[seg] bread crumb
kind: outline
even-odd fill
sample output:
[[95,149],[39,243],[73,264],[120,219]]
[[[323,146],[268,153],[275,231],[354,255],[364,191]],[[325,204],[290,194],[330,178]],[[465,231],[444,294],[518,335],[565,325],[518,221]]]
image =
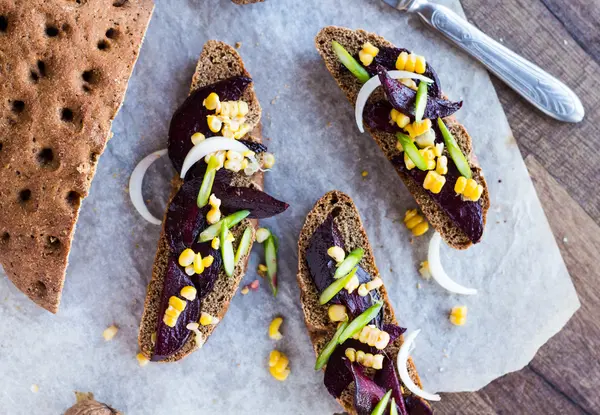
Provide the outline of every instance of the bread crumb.
[[417,283],[416,285],[417,289],[421,289],[421,287],[422,287],[420,283]]
[[235,44],[235,48],[237,49],[241,48],[242,44],[242,42],[236,42]]
[[362,171],[361,175],[363,176],[361,177],[366,177],[368,176],[368,172],[369,171],[365,170],[363,171]]
[[330,123],[329,121],[326,125],[327,128],[330,128],[332,125],[331,121]]
[[115,337],[119,330],[119,328],[117,326],[113,325],[104,330],[103,335],[104,340],[106,341],[110,341]]
[[39,386],[36,384],[32,384],[30,388],[31,392],[36,393],[40,392],[39,391]]
[[565,237],[563,237],[563,241],[564,243],[568,243],[568,239],[565,235]]

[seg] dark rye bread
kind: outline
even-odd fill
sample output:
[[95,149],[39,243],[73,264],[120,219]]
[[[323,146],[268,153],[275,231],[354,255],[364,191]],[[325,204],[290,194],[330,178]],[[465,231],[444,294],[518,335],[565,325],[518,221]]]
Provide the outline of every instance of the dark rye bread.
[[[349,101],[354,105],[359,91],[362,85],[349,71],[343,69],[331,47],[331,42],[335,40],[341,44],[353,55],[357,53],[365,42],[370,42],[377,47],[395,47],[394,45],[378,35],[361,30],[353,30],[341,27],[329,26],[322,29],[316,37],[315,42],[317,50],[325,62],[327,68],[341,88],[346,94]],[[438,231],[446,242],[455,249],[465,249],[471,246],[472,242],[462,230],[456,226],[444,212],[429,196],[425,189],[403,173],[397,172],[400,176],[432,226]],[[473,178],[485,188],[480,200],[483,209],[484,227],[488,208],[490,204],[488,188],[481,169],[478,164],[472,148],[472,141],[464,126],[457,122],[454,116],[444,118],[444,121],[455,138],[461,149],[469,161],[473,174]],[[390,161],[402,153],[396,149],[397,140],[394,134],[385,132],[372,130],[365,126]],[[381,98],[382,91],[376,92],[371,99]]]
[[[234,76],[250,76],[244,66],[242,59],[234,48],[220,41],[210,40],[204,46],[192,79],[191,93],[197,89]],[[154,263],[152,277],[148,287],[138,339],[141,352],[149,359],[152,354],[152,336],[155,331],[158,319],[163,317],[158,316],[168,259],[171,254],[166,238],[163,219],[163,226]],[[201,310],[222,320],[226,313],[230,302],[237,290],[246,270],[250,252],[254,238],[254,229],[258,226],[257,220],[245,220],[231,229],[237,242],[246,228],[251,227],[253,231],[252,241],[248,252],[236,266],[233,277],[228,277],[222,269],[212,291],[201,301]],[[261,130],[260,126],[261,108],[251,83],[241,98],[249,104],[249,112],[246,119],[253,129],[251,137],[244,137],[253,141],[261,142]],[[180,360],[201,347],[217,325],[199,326],[202,337],[202,343],[197,345],[193,334],[179,352],[162,362],[172,362]],[[249,178],[242,173],[236,173],[233,182],[237,186],[250,186],[263,189],[263,173],[259,171]],[[171,200],[183,183],[177,175],[173,180]]]
[[[300,289],[300,299],[306,323],[315,352],[317,356],[333,336],[338,325],[330,321],[327,314],[328,306],[319,304],[319,294],[311,276],[305,256],[310,240],[317,227],[323,223],[330,214],[334,214],[334,221],[342,236],[347,251],[363,247],[365,254],[359,265],[364,269],[374,278],[381,277],[375,263],[373,252],[358,212],[351,198],[347,195],[339,191],[331,191],[318,200],[313,208],[309,213],[299,236],[298,249],[298,270],[297,279]],[[380,294],[384,301],[384,322],[398,324],[384,285],[380,289]],[[355,414],[354,405],[354,385],[352,384],[342,395],[338,401],[349,414]],[[395,361],[404,337],[401,336],[389,346],[389,356]],[[409,358],[408,365],[409,373],[414,382],[421,387],[421,383],[413,361]]]
[[53,313],[58,312],[72,238],[82,199],[87,196],[99,157],[102,153],[110,136],[111,125],[121,105],[153,8],[152,0],[117,1],[113,0],[36,0],[18,1],[0,0],[0,173],[0,261],[11,282],[37,304]]

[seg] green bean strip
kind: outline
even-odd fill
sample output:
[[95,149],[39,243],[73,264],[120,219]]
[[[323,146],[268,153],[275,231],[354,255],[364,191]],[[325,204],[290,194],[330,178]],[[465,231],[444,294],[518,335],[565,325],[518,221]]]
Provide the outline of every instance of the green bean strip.
[[443,137],[446,147],[448,151],[457,168],[462,175],[468,179],[472,177],[472,172],[469,164],[466,158],[462,152],[455,139],[446,126],[442,119],[438,117],[437,122]]
[[413,162],[417,168],[423,171],[427,171],[427,164],[424,158],[418,150],[410,137],[400,132],[396,132],[396,136],[398,140],[401,144],[404,151]]
[[338,279],[346,275],[356,266],[357,266],[360,261],[364,255],[364,250],[361,248],[357,248],[350,252],[345,258],[339,265],[336,270],[334,274],[334,279]]
[[383,302],[377,302],[362,313],[351,322],[341,335],[339,339],[339,344],[341,344],[356,334],[372,320],[377,316],[383,306]]
[[356,266],[349,274],[342,278],[336,280],[323,291],[320,296],[319,299],[320,304],[323,305],[330,301],[335,295],[341,291],[352,278],[356,273],[358,269]]
[[339,60],[360,82],[365,83],[371,78],[368,72],[364,68],[342,45],[335,41],[332,41],[332,47],[334,52]]
[[315,365],[315,370],[319,370],[326,364],[338,345],[338,340],[340,335],[346,328],[348,324],[348,321],[344,321],[337,330],[332,338],[327,345],[326,345],[318,356]]
[[229,215],[223,219],[207,228],[202,232],[200,234],[198,241],[201,243],[210,241],[217,236],[220,230],[222,222],[223,224],[224,222],[229,230],[248,216],[249,216],[250,212],[249,210],[242,210]]

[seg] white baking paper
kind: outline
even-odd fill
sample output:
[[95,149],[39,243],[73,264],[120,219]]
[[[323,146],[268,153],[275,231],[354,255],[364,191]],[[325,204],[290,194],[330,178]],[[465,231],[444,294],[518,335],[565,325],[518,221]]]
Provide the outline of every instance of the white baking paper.
[[[329,190],[340,189],[353,197],[362,216],[382,274],[401,324],[411,330],[422,329],[413,356],[426,388],[433,391],[469,391],[481,388],[493,379],[526,366],[541,345],[559,331],[580,304],[492,84],[483,68],[421,23],[417,17],[399,14],[378,0],[271,0],[251,6],[236,6],[228,0],[159,0],[123,106],[114,124],[114,136],[101,158],[90,196],[84,201],[71,256],[60,313],[56,317],[34,306],[4,278],[0,279],[0,414],[62,414],[74,401],[73,390],[87,391],[129,414],[330,414],[341,409],[322,386],[323,373],[313,371],[314,355],[304,326],[296,280],[298,235],[305,217],[315,201]],[[263,222],[280,236],[280,292],[275,300],[261,280],[261,291],[234,297],[228,314],[203,349],[178,364],[138,366],[136,360],[138,327],[160,228],[144,221],[133,209],[127,192],[128,178],[136,163],[149,153],[165,147],[170,116],[186,96],[197,57],[208,38],[242,44],[239,50],[253,78],[264,112],[264,134],[277,157],[276,169],[266,175],[266,190],[292,205],[284,215]],[[445,268],[459,283],[478,288],[478,296],[468,297],[448,294],[432,281],[423,281],[416,270],[425,257],[430,233],[413,241],[400,219],[415,203],[369,134],[359,134],[353,119],[353,109],[326,70],[312,42],[320,27],[332,24],[375,31],[397,44],[425,55],[438,71],[445,93],[466,103],[456,116],[469,130],[488,181],[492,203],[483,242],[463,253],[444,247],[442,255]],[[144,191],[154,215],[162,216],[173,170],[166,158],[150,168]],[[275,346],[289,355],[292,373],[286,382],[275,381],[267,371],[267,355]],[[450,308],[463,304],[469,307],[467,325],[458,328],[447,322]],[[275,315],[284,315],[283,340],[275,343],[267,337],[267,325]],[[245,282],[254,280],[263,248],[257,246]],[[101,332],[113,323],[121,327],[115,339],[104,342]],[[444,2],[461,13],[458,0]],[[37,394],[30,390],[32,384],[40,385]]]

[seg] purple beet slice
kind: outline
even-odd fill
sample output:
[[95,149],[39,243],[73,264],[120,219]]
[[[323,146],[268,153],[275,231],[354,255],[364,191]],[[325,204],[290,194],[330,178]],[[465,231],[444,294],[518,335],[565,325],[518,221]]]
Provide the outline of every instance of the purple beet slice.
[[434,412],[430,405],[423,399],[414,395],[410,395],[405,397],[405,403],[407,411],[409,415],[433,415]]
[[394,367],[394,362],[390,359],[388,355],[384,354],[382,369],[376,371],[373,379],[376,384],[380,386],[385,390],[392,390],[392,396],[395,400],[398,410],[398,414],[407,415],[407,411],[402,393],[402,388],[398,376]]
[[236,187],[225,185],[220,182],[213,185],[213,191],[216,197],[221,200],[221,211],[225,214],[230,214],[242,210],[250,210],[249,218],[260,219],[269,218],[285,211],[290,206],[286,203],[278,200],[264,192],[255,188],[249,187]]
[[217,135],[208,129],[207,120],[207,116],[215,112],[206,109],[203,104],[204,99],[212,92],[218,93],[221,101],[239,100],[253,79],[246,77],[238,76],[227,79],[196,90],[190,94],[180,107],[175,112],[171,120],[169,131],[168,152],[171,160],[177,172],[180,172],[184,160],[187,154],[192,147],[191,136],[198,131],[208,137]]
[[365,375],[363,368],[358,363],[352,363],[346,359],[345,363],[349,369],[353,377],[355,384],[354,406],[358,415],[370,415],[376,405],[383,397],[387,391]]
[[191,322],[197,322],[200,315],[200,299],[197,298],[193,301],[187,301],[187,306],[180,315],[174,328],[172,328],[166,325],[163,321],[163,317],[168,305],[169,298],[172,296],[178,296],[183,287],[193,285],[190,279],[181,268],[178,264],[176,256],[171,256],[168,263],[159,311],[157,329],[156,342],[152,359],[154,361],[160,361],[176,353],[186,343],[192,332],[186,328],[187,324]]

